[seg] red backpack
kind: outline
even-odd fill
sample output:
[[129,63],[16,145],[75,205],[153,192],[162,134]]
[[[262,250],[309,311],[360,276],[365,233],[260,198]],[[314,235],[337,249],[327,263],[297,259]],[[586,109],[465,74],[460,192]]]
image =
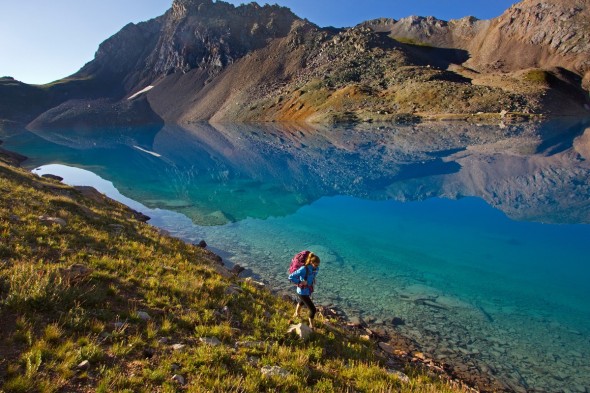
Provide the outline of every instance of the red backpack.
[[296,254],[292,259],[289,269],[289,274],[291,274],[296,271],[303,266],[304,266],[306,261],[308,257],[311,252],[307,250],[305,250]]
[[[291,274],[299,269],[303,266],[305,266],[305,263],[308,257],[311,252],[307,250],[305,250],[296,254],[292,259],[289,269],[289,274]],[[313,285],[307,285],[310,289],[310,293],[314,292],[313,291]],[[306,286],[302,284],[295,284],[302,288]],[[307,280],[307,271],[306,269],[305,279]]]

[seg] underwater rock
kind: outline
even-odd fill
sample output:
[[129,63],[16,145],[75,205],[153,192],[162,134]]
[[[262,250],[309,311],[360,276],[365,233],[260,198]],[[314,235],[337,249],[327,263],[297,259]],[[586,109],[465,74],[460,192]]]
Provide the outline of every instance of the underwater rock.
[[239,265],[240,264],[235,264],[231,270],[230,270],[232,274],[238,275],[244,271],[245,271],[245,268]]

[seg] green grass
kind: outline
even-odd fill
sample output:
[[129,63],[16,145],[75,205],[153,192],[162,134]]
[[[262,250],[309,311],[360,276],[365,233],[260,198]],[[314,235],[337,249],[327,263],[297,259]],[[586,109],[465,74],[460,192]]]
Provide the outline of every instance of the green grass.
[[523,79],[528,82],[539,85],[549,85],[553,81],[554,77],[552,74],[547,71],[540,69],[535,69],[528,71],[523,75]]
[[[304,343],[287,334],[292,305],[251,283],[219,274],[212,255],[205,250],[161,234],[154,228],[135,219],[133,213],[122,205],[104,198],[88,198],[67,186],[0,163],[0,332],[0,392],[19,392],[93,391],[100,392],[313,392],[375,392],[459,392],[450,383],[409,368],[404,371],[412,376],[411,384],[404,384],[387,370],[373,343],[349,334],[342,328],[330,328],[322,320],[311,339]],[[265,366],[279,366],[289,373],[284,377],[264,377],[260,369]],[[43,215],[65,219],[66,226],[44,223],[38,218]],[[77,276],[69,269],[74,264],[86,266],[88,273]],[[204,337],[216,337],[222,344],[210,346],[200,341]],[[176,374],[184,376],[186,384],[181,386],[171,378]],[[138,311],[147,312],[151,318],[147,321],[140,318]],[[88,368],[78,367],[85,359],[90,363]],[[184,344],[182,349],[174,350],[171,344]]]
[[432,48],[432,45],[428,44],[429,43],[422,42],[412,38],[406,37],[394,37],[395,40],[399,42],[404,44],[418,46],[426,48]]

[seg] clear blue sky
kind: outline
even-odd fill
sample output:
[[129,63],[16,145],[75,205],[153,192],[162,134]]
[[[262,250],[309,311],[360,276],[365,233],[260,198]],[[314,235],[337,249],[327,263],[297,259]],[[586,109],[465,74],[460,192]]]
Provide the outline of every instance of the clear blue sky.
[[[10,0],[3,3],[0,10],[0,76],[11,76],[26,83],[46,83],[72,74],[93,58],[98,45],[130,22],[141,22],[161,15],[171,6],[172,0]],[[482,19],[488,19],[498,16],[517,0],[324,0],[270,0],[271,4],[279,4],[291,8],[297,15],[321,26],[352,26],[363,21],[380,17],[400,18],[412,15],[431,16],[446,20],[472,15]],[[231,0],[227,2],[238,5],[244,1]],[[258,1],[263,5],[267,1]]]

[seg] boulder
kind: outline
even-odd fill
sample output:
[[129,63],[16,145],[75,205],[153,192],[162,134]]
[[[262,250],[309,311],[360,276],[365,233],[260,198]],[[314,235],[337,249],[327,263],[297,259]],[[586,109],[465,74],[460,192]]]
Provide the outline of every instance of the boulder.
[[393,355],[395,351],[395,349],[391,344],[383,342],[380,342],[378,345],[385,353]]
[[366,324],[361,317],[354,316],[349,319],[348,325],[353,327],[358,328],[366,326]]
[[230,270],[233,274],[238,275],[241,273],[246,269],[238,264],[235,264],[231,270]]
[[60,226],[61,227],[65,227],[67,224],[65,220],[61,218],[56,217],[52,217],[45,215],[43,215],[39,217],[39,221],[46,224],[55,224]]
[[399,371],[395,370],[387,370],[388,373],[393,375],[397,377],[402,383],[410,383],[410,378],[405,374]]
[[256,281],[254,280],[250,277],[248,277],[245,281],[248,283],[261,289],[265,288],[267,286],[262,282]]
[[228,295],[238,295],[243,292],[240,287],[234,286],[230,286],[225,290],[225,294]]
[[301,323],[295,325],[291,325],[288,330],[287,333],[293,333],[293,332],[300,337],[304,341],[308,339],[311,335],[313,331],[306,325]]

